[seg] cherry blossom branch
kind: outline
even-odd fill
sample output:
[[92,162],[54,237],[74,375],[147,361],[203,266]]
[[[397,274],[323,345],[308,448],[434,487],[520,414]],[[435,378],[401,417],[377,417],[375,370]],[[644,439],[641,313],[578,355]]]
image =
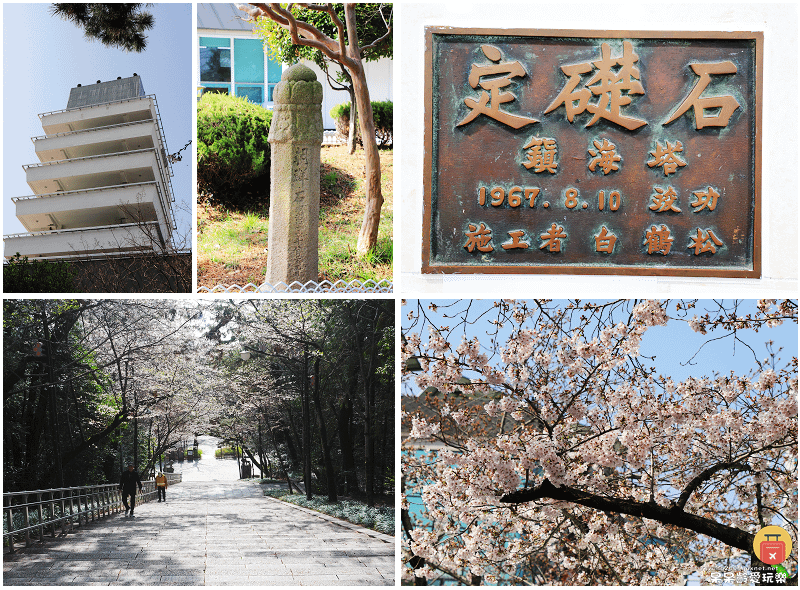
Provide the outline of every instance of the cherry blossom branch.
[[763,516],[762,495],[762,491],[761,484],[757,482],[756,487],[756,495],[757,513],[760,527],[764,529],[765,525]]
[[712,477],[716,473],[721,470],[744,471],[752,471],[751,467],[747,464],[739,462],[724,462],[709,467],[702,471],[689,482],[680,495],[676,503],[676,507],[683,510],[692,493],[704,482]]
[[559,487],[555,486],[546,478],[537,488],[523,489],[504,495],[499,499],[503,503],[520,503],[545,499],[550,499],[574,503],[608,513],[619,513],[651,519],[664,524],[676,526],[709,536],[748,553],[752,551],[753,534],[684,511],[676,506],[667,508],[652,502],[646,503],[630,499],[609,498],[585,492],[565,486]]

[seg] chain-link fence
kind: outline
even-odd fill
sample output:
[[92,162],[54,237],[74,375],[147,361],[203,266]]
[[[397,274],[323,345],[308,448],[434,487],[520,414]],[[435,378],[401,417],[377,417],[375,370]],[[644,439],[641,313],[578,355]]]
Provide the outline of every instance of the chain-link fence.
[[248,292],[259,293],[393,293],[393,283],[387,279],[376,281],[370,279],[363,281],[356,279],[349,282],[338,280],[332,283],[326,280],[319,283],[311,281],[304,284],[297,282],[288,284],[282,282],[275,285],[265,283],[259,286],[249,282],[246,286],[233,285],[229,286],[217,285],[211,288],[204,286],[198,287],[198,293],[244,293]]

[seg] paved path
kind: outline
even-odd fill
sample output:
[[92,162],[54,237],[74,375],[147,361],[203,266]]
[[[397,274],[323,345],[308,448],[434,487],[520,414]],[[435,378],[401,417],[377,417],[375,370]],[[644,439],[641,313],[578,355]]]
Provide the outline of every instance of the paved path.
[[83,527],[61,539],[46,542],[46,547],[22,549],[15,555],[4,555],[4,585],[313,585],[394,585],[395,555],[394,538],[264,496],[258,483],[243,481],[188,481],[168,488],[166,503],[152,502],[137,506],[135,519],[117,515]]

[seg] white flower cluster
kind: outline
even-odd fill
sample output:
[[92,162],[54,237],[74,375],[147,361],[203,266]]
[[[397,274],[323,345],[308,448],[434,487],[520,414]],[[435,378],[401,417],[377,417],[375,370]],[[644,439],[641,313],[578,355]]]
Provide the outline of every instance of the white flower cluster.
[[633,316],[635,320],[642,323],[646,326],[663,326],[667,324],[668,318],[665,308],[659,300],[648,300],[636,305],[633,310]]
[[[681,582],[683,573],[695,571],[694,561],[681,564],[655,539],[666,539],[690,553],[700,546],[703,559],[727,558],[725,545],[714,541],[699,546],[693,531],[639,518],[607,514],[565,502],[545,499],[509,506],[499,502],[503,493],[539,486],[546,477],[556,487],[565,486],[604,497],[655,503],[668,508],[693,478],[715,464],[740,461],[745,468],[719,471],[691,496],[684,510],[743,530],[757,519],[754,483],[762,484],[761,502],[765,509],[791,520],[797,518],[797,496],[784,491],[797,489],[797,391],[796,362],[784,368],[767,368],[751,378],[734,374],[690,377],[681,380],[658,374],[635,356],[648,328],[667,324],[665,304],[654,300],[635,304],[628,324],[613,319],[588,326],[552,311],[531,330],[519,326],[506,341],[482,349],[478,339],[464,339],[453,355],[443,356],[447,348],[437,343],[441,361],[430,361],[426,383],[434,384],[474,369],[481,377],[471,381],[506,393],[498,399],[487,399],[477,420],[494,434],[462,436],[458,452],[439,452],[435,462],[419,462],[417,480],[432,535],[415,534],[411,545],[416,553],[457,572],[484,576],[483,583],[507,582],[515,564],[534,555],[559,572],[551,581],[573,584],[597,584],[591,576],[600,571],[610,572],[605,584],[666,585]],[[441,412],[462,426],[476,410],[453,400]],[[431,437],[438,433],[438,425],[412,421],[412,435]],[[704,333],[706,323],[695,315],[688,323],[693,330]],[[769,314],[775,301],[758,303]],[[602,561],[595,548],[601,547],[608,562]],[[565,544],[584,551],[564,552]],[[489,360],[482,350],[499,352]],[[510,428],[505,413],[517,420]]]
[[409,436],[412,438],[421,439],[425,439],[430,438],[440,432],[440,425],[437,423],[430,423],[423,418],[413,417],[412,420],[412,429]]

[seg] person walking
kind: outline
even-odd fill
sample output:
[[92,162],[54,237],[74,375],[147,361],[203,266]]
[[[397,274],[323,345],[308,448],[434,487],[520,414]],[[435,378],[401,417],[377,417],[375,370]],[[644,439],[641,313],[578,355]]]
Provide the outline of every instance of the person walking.
[[167,479],[163,472],[159,472],[158,476],[155,479],[158,497],[158,502],[166,501],[165,496],[165,492],[168,486]]
[[[122,491],[122,500],[126,510],[125,515],[127,516],[130,511],[130,517],[134,517],[136,488],[137,484],[140,492],[143,488],[142,483],[138,474],[134,469],[134,465],[128,465],[127,471],[123,472],[120,482],[120,488]],[[130,495],[130,506],[128,505],[127,498]]]

